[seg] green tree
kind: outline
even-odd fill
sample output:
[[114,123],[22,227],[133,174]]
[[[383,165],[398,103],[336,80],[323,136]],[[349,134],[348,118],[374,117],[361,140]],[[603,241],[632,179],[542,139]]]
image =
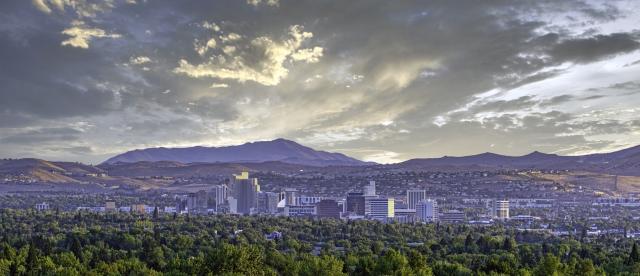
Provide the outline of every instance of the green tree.
[[627,265],[632,265],[640,261],[640,252],[638,248],[637,243],[634,241],[631,252],[630,253],[627,259]]

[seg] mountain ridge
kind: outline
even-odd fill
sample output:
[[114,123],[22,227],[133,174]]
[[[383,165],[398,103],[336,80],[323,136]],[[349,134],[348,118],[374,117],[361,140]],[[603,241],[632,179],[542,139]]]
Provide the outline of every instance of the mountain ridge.
[[491,168],[518,169],[548,169],[571,170],[585,170],[589,171],[621,173],[626,174],[640,174],[640,145],[608,153],[601,153],[571,156],[563,156],[555,154],[549,154],[535,151],[525,155],[517,156],[513,156],[490,153],[483,153],[474,155],[455,157],[446,156],[438,158],[420,158],[410,159],[393,165],[401,168],[412,169],[442,167],[448,166],[461,167],[473,165]]
[[286,163],[317,166],[354,166],[372,164],[348,156],[341,153],[337,153],[315,150],[292,141],[281,138],[269,141],[262,141],[250,142],[239,145],[216,147],[208,147],[200,146],[176,148],[169,148],[163,147],[132,150],[112,157],[103,162],[102,164],[112,164],[120,162],[131,163],[142,161],[175,161],[183,163],[256,163],[271,161],[280,161]]

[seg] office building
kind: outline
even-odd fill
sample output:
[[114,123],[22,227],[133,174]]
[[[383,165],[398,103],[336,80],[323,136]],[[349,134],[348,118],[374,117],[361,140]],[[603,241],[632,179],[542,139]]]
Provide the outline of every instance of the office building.
[[466,218],[465,213],[462,211],[454,210],[450,210],[439,214],[439,218],[438,216],[439,221],[446,223],[457,223],[464,222]]
[[277,213],[278,207],[278,201],[279,197],[278,193],[270,192],[259,192],[258,195],[258,210],[260,213],[273,214]]
[[346,209],[345,211],[351,214],[356,215],[364,216],[365,214],[365,197],[363,193],[348,193],[346,200]]
[[425,222],[434,222],[438,220],[438,209],[437,202],[432,199],[426,199],[421,201],[416,204],[416,216],[418,221]]
[[232,180],[231,188],[233,192],[233,197],[235,200],[235,213],[242,214],[250,214],[256,209],[257,205],[257,194],[260,190],[257,178],[250,178],[248,172],[243,172],[239,175],[234,175],[234,178]]
[[285,216],[294,217],[311,217],[315,215],[316,213],[316,206],[312,205],[289,205],[284,207],[284,212]]
[[285,201],[285,205],[298,205],[298,203],[296,201],[296,194],[297,190],[293,188],[288,188],[284,190],[283,194],[283,198]]
[[365,212],[368,217],[373,219],[384,220],[386,221],[389,218],[393,218],[395,209],[394,206],[394,198],[371,198],[366,200],[366,210]]
[[411,223],[415,221],[416,219],[416,210],[414,209],[398,208],[398,205],[396,201],[394,204],[395,208],[394,213],[394,220],[400,223]]
[[105,211],[108,212],[115,212],[116,210],[116,203],[113,201],[109,201],[105,202]]
[[144,204],[134,204],[133,206],[132,204],[130,211],[136,213],[141,214],[145,214],[147,210],[147,206]]
[[416,205],[420,202],[426,199],[426,191],[424,190],[407,190],[407,208],[410,209],[416,209]]
[[326,199],[322,200],[316,204],[316,213],[319,218],[334,218],[339,219],[341,210],[338,204],[339,203],[334,200],[329,199]]
[[495,211],[495,218],[503,220],[505,219],[509,219],[509,208],[510,210],[509,201],[507,200],[496,200],[494,205]]
[[364,187],[364,195],[367,197],[375,197],[376,195],[376,185],[375,181],[370,181],[368,185]]
[[190,213],[196,213],[198,209],[198,197],[196,193],[189,193],[186,199],[186,211]]
[[221,206],[226,204],[226,200],[228,196],[228,187],[225,185],[214,185],[210,191],[209,200],[213,200],[213,206],[209,207],[214,207],[216,210]]
[[300,196],[295,199],[296,204],[293,205],[314,205],[318,203],[324,199],[324,197],[314,196]]

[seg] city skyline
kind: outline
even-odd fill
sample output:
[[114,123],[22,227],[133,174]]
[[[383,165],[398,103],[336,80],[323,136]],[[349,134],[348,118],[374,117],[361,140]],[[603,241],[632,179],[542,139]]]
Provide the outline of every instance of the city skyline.
[[640,4],[636,1],[491,2],[465,1],[405,1],[397,3],[361,1],[189,1],[178,4],[171,1],[19,1],[0,2],[0,145],[1,158],[37,157],[42,159],[96,163],[129,150],[153,147],[222,146],[282,138],[290,139],[315,149],[338,152],[366,161],[391,163],[420,157],[461,156],[487,152],[519,156],[534,151],[571,155],[606,152],[634,146],[640,143],[640,31]]

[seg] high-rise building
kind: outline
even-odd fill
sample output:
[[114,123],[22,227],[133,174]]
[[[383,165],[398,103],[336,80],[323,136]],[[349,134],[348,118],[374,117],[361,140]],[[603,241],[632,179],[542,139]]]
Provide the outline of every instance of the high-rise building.
[[365,197],[363,193],[348,193],[346,200],[346,212],[356,215],[364,216],[366,207],[365,204]]
[[426,199],[426,192],[427,191],[423,190],[413,189],[415,190],[407,190],[407,208],[410,209],[416,209],[416,205],[420,202]]
[[296,201],[296,194],[297,190],[293,188],[288,188],[284,190],[284,193],[285,205],[298,205]]
[[416,216],[419,221],[426,222],[433,222],[437,221],[438,217],[438,209],[437,202],[432,199],[426,199],[421,201],[416,204]]
[[189,193],[186,199],[186,208],[189,213],[196,213],[198,209],[198,197],[196,193]]
[[196,196],[196,207],[198,212],[205,213],[207,210],[209,206],[209,193],[205,190],[200,190],[195,194]]
[[217,213],[222,205],[227,205],[228,189],[227,185],[221,184],[223,185],[213,185],[211,189],[208,191],[207,196],[207,208],[210,209],[215,209]]
[[494,205],[495,211],[495,218],[500,219],[509,219],[509,211],[510,207],[509,202],[508,200],[496,200]]
[[394,202],[395,204],[394,198],[368,198],[366,202],[366,215],[371,218],[376,219],[383,220],[387,221],[387,218],[394,218]]
[[329,199],[326,199],[322,200],[316,204],[316,213],[319,218],[334,218],[339,219],[340,217],[340,213],[341,211],[338,204],[339,203],[334,200]]
[[372,197],[376,196],[376,185],[375,181],[370,181],[368,185],[364,187],[364,195],[368,197]]
[[277,213],[278,207],[278,193],[270,192],[259,192],[258,195],[258,211],[262,213],[273,214]]
[[260,190],[257,178],[249,178],[248,172],[243,172],[239,175],[234,175],[231,186],[233,197],[236,201],[235,212],[239,214],[250,214],[257,206],[257,194]]

